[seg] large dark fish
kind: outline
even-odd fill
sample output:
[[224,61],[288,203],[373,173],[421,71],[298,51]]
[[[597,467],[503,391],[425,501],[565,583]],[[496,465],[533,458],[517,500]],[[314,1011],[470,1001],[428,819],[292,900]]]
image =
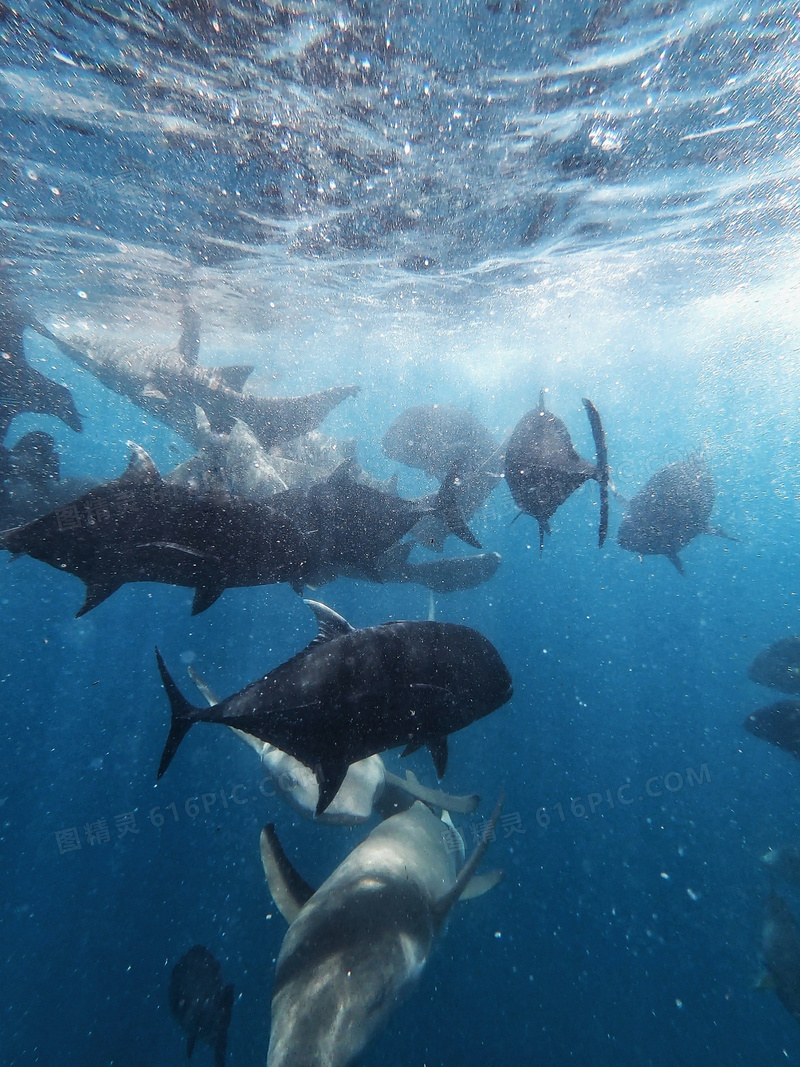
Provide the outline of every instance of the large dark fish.
[[24,350],[24,328],[32,323],[8,301],[7,296],[0,296],[0,443],[4,440],[10,424],[15,416],[25,413],[45,414],[59,418],[71,429],[78,433],[82,432],[82,422],[71,394],[67,388],[47,378],[27,363]]
[[545,533],[550,533],[549,520],[566,500],[589,479],[597,480],[600,487],[599,547],[603,546],[608,530],[608,492],[609,470],[605,435],[599,414],[590,400],[583,399],[596,447],[597,461],[594,465],[581,457],[574,448],[569,432],[564,422],[546,409],[542,392],[538,408],[525,415],[515,428],[506,447],[505,462],[505,477],[514,500],[521,512],[531,515],[538,521],[540,536],[540,552],[543,548]]
[[753,735],[774,745],[789,753],[800,760],[800,700],[783,700],[760,709],[750,714],[744,722],[744,728]]
[[775,642],[756,656],[749,667],[748,676],[754,682],[777,689],[791,695],[800,695],[800,637],[792,636]]
[[169,1001],[172,1014],[187,1034],[187,1059],[191,1057],[198,1038],[210,1046],[214,1053],[214,1067],[224,1067],[228,1032],[232,1009],[234,988],[233,984],[223,985],[221,965],[203,945],[195,945],[175,964],[171,976],[169,991]]
[[315,429],[340,402],[360,391],[358,386],[334,387],[317,393],[298,397],[261,397],[241,392],[253,368],[249,365],[208,368],[197,364],[196,318],[188,314],[184,319],[182,336],[178,349],[108,344],[101,340],[66,339],[39,325],[35,328],[51,340],[68,356],[108,387],[126,397],[190,442],[197,443],[196,407],[202,408],[215,432],[228,432],[237,418],[246,422],[265,448]]
[[672,463],[656,473],[630,501],[617,535],[617,540],[620,547],[641,555],[664,554],[683,576],[684,572],[678,553],[700,534],[709,534],[733,540],[729,535],[709,522],[715,499],[715,486],[705,455],[700,454],[683,461]]
[[495,647],[477,631],[461,625],[435,622],[393,622],[358,630],[321,603],[306,601],[318,617],[319,633],[307,648],[237,694],[205,709],[189,704],[175,685],[157,651],[159,669],[171,704],[172,720],[157,776],[163,776],[185,734],[195,722],[214,722],[232,726],[272,744],[313,769],[321,786],[317,814],[325,810],[337,793],[350,764],[404,743],[406,755],[427,744],[440,778],[447,765],[447,736],[505,704],[513,694],[510,675]]
[[283,582],[301,585],[310,559],[306,539],[291,519],[267,505],[229,498],[203,496],[185,487],[166,484],[147,453],[134,445],[130,465],[120,478],[93,489],[69,505],[0,536],[0,544],[10,552],[26,554],[79,577],[86,584],[86,598],[77,615],[84,615],[127,582],[153,581],[195,588],[193,615],[210,606],[226,588]]
[[764,906],[761,935],[761,952],[767,974],[759,984],[765,988],[772,988],[787,1011],[800,1023],[800,931],[794,916],[785,900],[774,892],[768,898]]
[[399,541],[426,515],[440,516],[448,529],[473,547],[481,547],[461,518],[455,500],[454,489],[457,473],[453,471],[433,498],[418,500],[401,498],[397,493],[387,492],[362,480],[356,463],[344,463],[326,479],[305,489],[288,490],[271,498],[270,505],[291,519],[306,535],[313,552],[317,581],[323,581],[342,573],[377,578],[380,558]]

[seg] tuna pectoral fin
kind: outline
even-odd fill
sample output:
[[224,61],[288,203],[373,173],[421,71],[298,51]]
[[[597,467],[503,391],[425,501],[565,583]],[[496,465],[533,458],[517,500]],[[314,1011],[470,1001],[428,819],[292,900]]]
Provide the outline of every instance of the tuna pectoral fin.
[[455,489],[459,479],[458,466],[454,465],[449,472],[436,495],[435,510],[447,527],[449,531],[466,543],[477,549],[481,549],[482,545],[472,533],[460,514],[455,494]]
[[405,779],[400,778],[388,771],[384,772],[386,784],[424,802],[430,806],[443,810],[465,814],[472,814],[476,809],[481,799],[478,795],[455,796],[447,794],[439,790],[429,789],[420,783],[412,771],[407,770]]
[[119,589],[123,583],[115,577],[91,582],[87,584],[85,599],[81,607],[76,614],[75,618],[80,618],[101,603]]
[[677,570],[680,575],[685,577],[685,574],[682,562],[676,552],[666,554],[667,557]]
[[159,670],[171,707],[171,724],[167,740],[165,744],[157,774],[158,779],[162,778],[183,738],[195,721],[199,721],[201,709],[195,707],[189,703],[178,689],[169,673],[157,647],[155,651]]
[[273,824],[267,824],[262,831],[260,841],[262,863],[269,890],[275,905],[290,925],[293,921],[315,891],[298,873],[289,860],[278,838]]
[[434,908],[434,916],[438,926],[442,924],[453,905],[463,894],[481,861],[492,836],[501,812],[504,800],[504,792],[500,796],[490,819],[487,831],[467,862],[462,868],[453,887],[439,899]]
[[225,1063],[227,1044],[227,1038],[233,1004],[234,984],[225,985],[221,996],[219,1008],[220,1012],[217,1037],[214,1048],[214,1067],[224,1067]]
[[481,874],[474,875],[469,881],[460,896],[460,901],[464,901],[476,898],[484,894],[496,886],[503,878],[505,872],[501,869],[495,869]]
[[343,782],[348,770],[348,764],[340,762],[329,761],[318,764],[314,769],[319,789],[319,796],[315,813],[318,816],[326,810],[337,794]]

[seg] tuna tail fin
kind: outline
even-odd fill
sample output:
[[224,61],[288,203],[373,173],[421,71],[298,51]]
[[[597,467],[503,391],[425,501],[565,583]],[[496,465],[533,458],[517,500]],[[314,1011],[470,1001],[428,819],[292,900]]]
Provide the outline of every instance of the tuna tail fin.
[[183,738],[195,721],[199,719],[201,710],[188,702],[178,688],[169,673],[157,647],[155,652],[160,675],[170,703],[171,711],[171,723],[169,732],[162,755],[157,774],[157,780],[162,777],[172,760]]
[[214,1067],[224,1067],[225,1063],[227,1044],[227,1038],[233,1004],[234,984],[228,984],[223,989],[219,1004],[220,1014],[217,1037],[214,1048]]
[[459,473],[458,464],[454,464],[450,470],[436,495],[434,509],[447,527],[449,531],[466,543],[477,549],[482,549],[482,545],[472,533],[460,514],[455,494],[455,488],[459,481]]
[[599,413],[591,401],[584,397],[583,402],[590,424],[594,440],[596,452],[596,472],[595,477],[600,487],[600,502],[601,506],[599,530],[599,547],[602,547],[607,536],[609,511],[609,473],[608,456],[605,433]]

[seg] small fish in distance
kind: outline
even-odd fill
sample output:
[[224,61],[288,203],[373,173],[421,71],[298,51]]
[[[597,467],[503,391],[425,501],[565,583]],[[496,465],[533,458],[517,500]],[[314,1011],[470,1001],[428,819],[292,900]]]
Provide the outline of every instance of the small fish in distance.
[[191,1058],[198,1038],[210,1046],[214,1053],[214,1067],[224,1067],[234,988],[233,984],[223,985],[221,965],[203,945],[195,945],[176,963],[172,971],[169,990],[169,1001],[172,1014],[187,1034],[187,1058]]

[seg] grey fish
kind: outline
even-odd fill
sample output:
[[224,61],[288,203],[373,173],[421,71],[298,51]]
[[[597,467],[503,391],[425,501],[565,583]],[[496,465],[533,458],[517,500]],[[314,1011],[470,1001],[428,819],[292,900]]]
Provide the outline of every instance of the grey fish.
[[165,773],[183,737],[195,722],[214,722],[232,726],[269,743],[313,769],[319,785],[318,814],[326,810],[340,788],[350,764],[405,743],[405,756],[427,744],[440,779],[447,766],[447,736],[506,704],[512,694],[511,678],[497,650],[485,637],[467,626],[435,622],[392,622],[357,630],[325,605],[306,600],[318,619],[320,633],[305,649],[246,688],[214,706],[205,708],[192,706],[178,690],[157,650],[157,662],[171,706],[171,724],[158,771],[159,779]]
[[387,457],[442,479],[455,463],[464,474],[481,466],[497,449],[496,442],[476,417],[466,410],[446,405],[433,404],[416,406],[405,410],[392,423],[382,439],[382,448]]
[[549,520],[566,500],[589,479],[597,480],[600,488],[599,546],[603,547],[608,527],[608,493],[609,469],[605,435],[599,414],[590,400],[583,400],[594,438],[597,455],[597,464],[591,464],[576,452],[565,422],[546,409],[542,391],[538,408],[527,413],[516,426],[507,444],[505,454],[505,478],[513,498],[522,513],[530,515],[537,520],[540,534],[540,553],[543,549],[545,533],[550,534]]
[[[456,901],[480,895],[499,881],[502,871],[474,877],[491,835],[487,832],[466,865],[457,872],[456,849],[450,844],[458,832],[418,801],[411,808],[380,823],[315,892],[290,864],[271,824],[262,832],[261,848],[265,874],[275,903],[290,924],[277,960],[267,1067],[343,1067],[354,1062],[373,1036],[384,1026],[395,1007],[413,990]],[[499,816],[499,804],[488,824],[491,831]]]
[[785,845],[774,849],[770,848],[761,858],[762,862],[766,867],[771,875],[775,875],[800,888],[800,847],[793,845]]
[[756,656],[748,669],[748,677],[756,683],[774,688],[791,695],[800,695],[800,637],[792,636],[775,642]]
[[766,901],[763,913],[761,935],[761,952],[767,975],[759,984],[764,988],[772,988],[787,1011],[800,1023],[800,931],[794,916],[785,900],[773,892]]
[[800,700],[782,700],[750,714],[745,721],[744,726],[746,730],[755,736],[772,744],[800,760]]
[[678,553],[700,534],[707,534],[735,540],[719,528],[709,522],[715,499],[715,486],[705,455],[700,454],[683,461],[672,463],[656,473],[630,501],[618,531],[617,542],[624,549],[641,555],[663,554],[672,562],[680,574],[684,574],[683,565]]
[[214,1067],[224,1067],[228,1032],[232,1009],[234,988],[233,984],[223,985],[221,965],[203,945],[195,945],[176,963],[172,971],[169,990],[169,1001],[172,1014],[187,1034],[187,1059],[191,1057],[198,1038],[210,1046],[214,1053]]
[[360,391],[359,386],[342,386],[299,397],[264,397],[243,393],[244,386],[253,369],[250,365],[207,368],[197,363],[196,322],[190,315],[184,320],[182,337],[177,349],[167,349],[155,346],[110,344],[101,339],[68,338],[60,336],[39,324],[34,328],[55,343],[66,355],[108,387],[126,397],[190,442],[197,442],[196,406],[203,409],[214,432],[229,432],[237,418],[246,422],[265,449],[315,429],[337,405]]
[[49,379],[27,363],[24,347],[24,328],[33,324],[30,316],[24,315],[4,293],[0,298],[0,443],[4,441],[9,427],[15,416],[26,413],[44,414],[57,417],[76,433],[82,432],[82,422],[71,394],[66,387]]

